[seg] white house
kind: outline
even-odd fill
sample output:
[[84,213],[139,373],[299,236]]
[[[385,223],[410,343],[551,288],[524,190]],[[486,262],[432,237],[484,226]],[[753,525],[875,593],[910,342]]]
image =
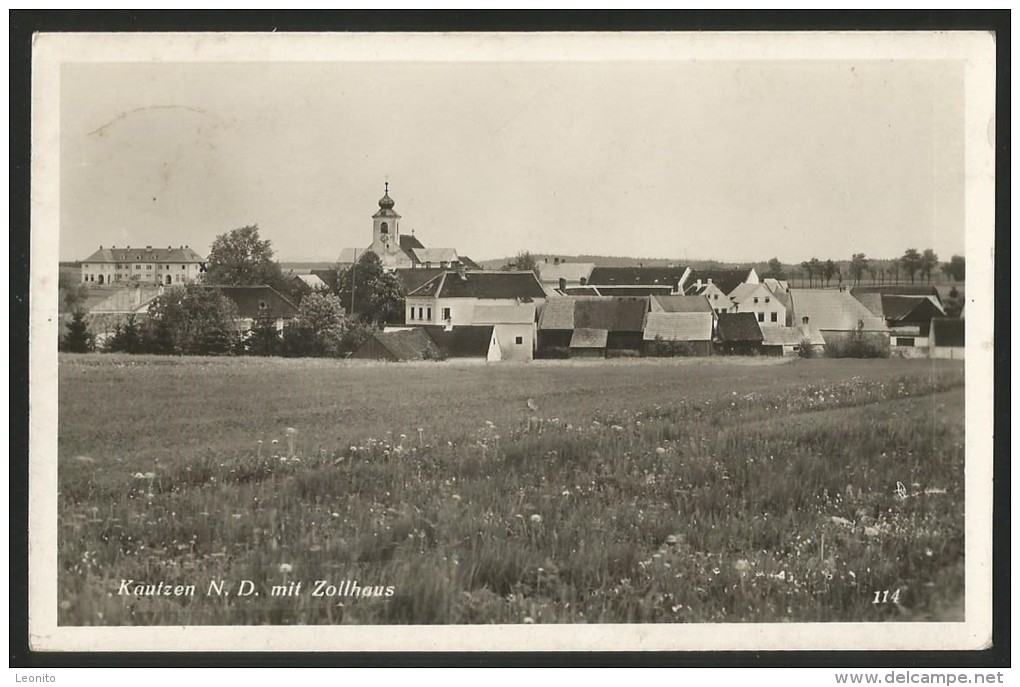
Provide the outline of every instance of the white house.
[[81,282],[91,285],[146,283],[165,285],[176,285],[190,283],[200,280],[204,267],[205,259],[188,246],[160,248],[146,247],[101,247],[81,263]]
[[787,310],[786,305],[763,283],[752,284],[746,283],[738,285],[729,295],[729,299],[733,304],[732,313],[750,312],[755,314],[760,327],[773,326],[779,327],[786,326],[787,320],[786,314]]

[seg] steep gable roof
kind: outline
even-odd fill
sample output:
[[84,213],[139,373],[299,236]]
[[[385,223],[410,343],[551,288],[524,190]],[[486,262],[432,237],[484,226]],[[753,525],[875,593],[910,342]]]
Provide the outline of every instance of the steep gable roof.
[[582,279],[588,279],[592,271],[595,267],[594,263],[576,263],[564,262],[559,264],[545,263],[539,263],[537,266],[541,281],[553,284],[558,284],[559,279],[563,278],[568,282],[578,282]]
[[851,293],[856,296],[859,293],[879,293],[895,295],[933,296],[941,304],[942,301],[938,290],[934,285],[914,284],[887,284],[883,285],[856,286],[851,289]]
[[659,337],[665,340],[678,341],[711,341],[713,321],[713,316],[711,312],[649,312],[647,316],[646,323],[643,333],[643,340],[651,341]]
[[717,334],[720,341],[727,342],[754,342],[759,343],[763,341],[763,333],[754,313],[746,312],[744,313],[722,313],[718,315]]
[[855,331],[859,322],[863,322],[864,331],[889,331],[884,321],[873,314],[848,292],[835,290],[819,289],[797,289],[791,291],[791,306],[794,312],[794,322],[799,324],[804,316],[809,317],[809,324],[816,326],[820,331]]
[[441,268],[399,268],[393,271],[400,281],[402,286],[402,293],[408,294],[414,291],[429,281],[446,272]]
[[884,319],[896,321],[922,321],[929,320],[934,317],[942,317],[946,314],[940,304],[932,296],[908,296],[888,294],[881,294]]
[[931,331],[935,346],[944,347],[965,347],[965,320],[953,318],[933,318],[931,321]]
[[597,286],[662,286],[675,287],[681,280],[687,271],[687,267],[597,267],[592,268],[587,284]]
[[685,284],[690,285],[698,284],[699,279],[703,284],[709,281],[719,287],[724,293],[729,294],[740,284],[745,282],[750,274],[750,268],[737,268],[735,269],[704,269],[692,270]]
[[729,297],[733,303],[738,305],[742,304],[756,296],[760,298],[771,298],[776,295],[765,285],[761,284],[742,283],[737,286],[729,293]]
[[708,298],[703,295],[690,296],[672,295],[654,295],[651,297],[653,304],[653,311],[656,305],[664,312],[676,313],[687,312],[707,312],[712,313],[714,310]]
[[467,256],[463,255],[459,255],[458,258],[461,264],[465,269],[470,270],[480,270],[482,269],[477,263]]
[[268,311],[272,317],[286,319],[295,317],[298,312],[298,307],[288,299],[270,286],[238,286],[208,285],[201,288],[217,289],[236,304],[240,318],[257,318],[262,311],[261,304],[265,304]]
[[428,325],[422,328],[437,345],[444,355],[451,358],[460,357],[486,357],[488,352],[494,328],[492,325],[484,326],[458,326],[448,330],[441,326]]
[[401,234],[399,238],[399,245],[406,253],[414,249],[424,249],[425,247],[415,236],[414,234]]
[[873,314],[878,317],[884,317],[883,304],[883,298],[881,293],[877,292],[867,292],[851,291],[852,295],[868,309]]

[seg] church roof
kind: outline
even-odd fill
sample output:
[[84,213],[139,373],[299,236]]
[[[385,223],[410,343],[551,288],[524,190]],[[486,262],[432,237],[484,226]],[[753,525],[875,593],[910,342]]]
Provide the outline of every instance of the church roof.
[[414,249],[423,249],[426,247],[412,234],[402,234],[399,238],[399,244],[402,249],[406,251],[410,251]]
[[455,249],[451,248],[416,248],[410,251],[417,263],[451,263],[457,260],[457,254]]
[[162,248],[144,247],[128,247],[119,248],[113,247],[105,248],[101,247],[82,262],[87,263],[144,262],[161,262],[192,263],[201,262],[206,259],[188,246]]

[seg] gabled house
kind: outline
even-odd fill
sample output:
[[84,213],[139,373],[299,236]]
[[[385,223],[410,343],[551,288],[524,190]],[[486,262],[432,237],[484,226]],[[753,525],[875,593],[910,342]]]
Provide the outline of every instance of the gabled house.
[[[549,352],[564,352],[576,348],[590,348],[598,344],[607,356],[639,355],[643,347],[643,336],[649,301],[644,297],[565,297],[549,300],[544,306],[538,324],[539,348]],[[576,330],[586,330],[575,336]]]
[[717,353],[732,355],[750,355],[761,351],[763,339],[763,330],[755,313],[749,312],[740,313],[726,313],[718,315],[718,320],[715,338]]
[[691,288],[686,293],[690,296],[704,296],[709,302],[714,312],[719,314],[733,311],[733,304],[729,297],[715,283],[704,283],[700,286]]
[[883,316],[890,331],[893,350],[903,354],[911,349],[915,349],[914,353],[926,356],[928,352],[930,328],[933,318],[945,318],[945,312],[940,303],[931,296],[909,296],[881,294],[881,304]]
[[502,352],[501,359],[529,360],[533,357],[536,339],[537,310],[545,303],[545,293],[535,274],[530,271],[444,271],[412,291],[405,297],[405,325],[436,325],[451,329],[464,326],[490,325],[495,327],[495,335]]
[[282,331],[285,325],[298,315],[298,308],[294,303],[271,287],[266,285],[256,286],[242,286],[210,285],[203,288],[218,290],[236,305],[239,317],[238,329],[242,332],[250,331],[258,318],[267,315],[272,318],[278,331]]
[[149,283],[161,285],[179,285],[200,281],[205,269],[205,259],[187,245],[178,248],[144,247],[101,247],[81,263],[81,281],[91,286],[132,283]]
[[887,343],[889,339],[889,330],[882,318],[876,316],[847,291],[828,289],[793,289],[790,293],[790,320],[795,323],[812,325],[817,328],[827,343],[843,342],[854,332],[861,331],[865,336],[882,339]]
[[88,307],[88,324],[95,338],[96,345],[100,345],[132,316],[139,320],[147,317],[149,304],[163,292],[163,288],[154,284],[142,282],[136,284],[123,286],[112,291],[102,291],[107,297]]
[[645,328],[643,334],[645,355],[659,355],[657,349],[662,343],[683,344],[688,348],[691,355],[700,356],[712,355],[712,336],[717,316],[705,298],[698,296],[667,296],[663,297],[652,297],[652,306],[646,317]]
[[729,312],[753,314],[761,327],[787,325],[787,307],[764,283],[753,284],[749,283],[743,283],[734,288],[729,295],[734,308]]
[[421,360],[438,360],[445,357],[440,349],[428,334],[421,327],[390,331],[374,332],[349,356],[354,359],[360,359],[383,360],[395,362]]
[[551,263],[547,258],[542,262],[538,263],[537,268],[540,281],[547,291],[579,287],[587,285],[592,271],[595,267],[594,263],[574,263],[565,261],[555,257]]

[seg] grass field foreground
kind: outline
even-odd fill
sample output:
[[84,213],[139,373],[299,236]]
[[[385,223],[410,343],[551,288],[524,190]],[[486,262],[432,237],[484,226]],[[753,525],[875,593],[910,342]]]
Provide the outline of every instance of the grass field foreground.
[[[963,367],[950,361],[744,360],[627,361],[594,363],[360,365],[330,361],[61,356],[59,406],[59,603],[61,624],[225,624],[832,621],[960,619],[963,591]],[[118,593],[123,581],[197,585],[196,596],[147,598]],[[211,581],[251,581],[259,597],[206,595]],[[381,596],[314,595],[356,581]],[[271,595],[299,583],[295,595]]]

